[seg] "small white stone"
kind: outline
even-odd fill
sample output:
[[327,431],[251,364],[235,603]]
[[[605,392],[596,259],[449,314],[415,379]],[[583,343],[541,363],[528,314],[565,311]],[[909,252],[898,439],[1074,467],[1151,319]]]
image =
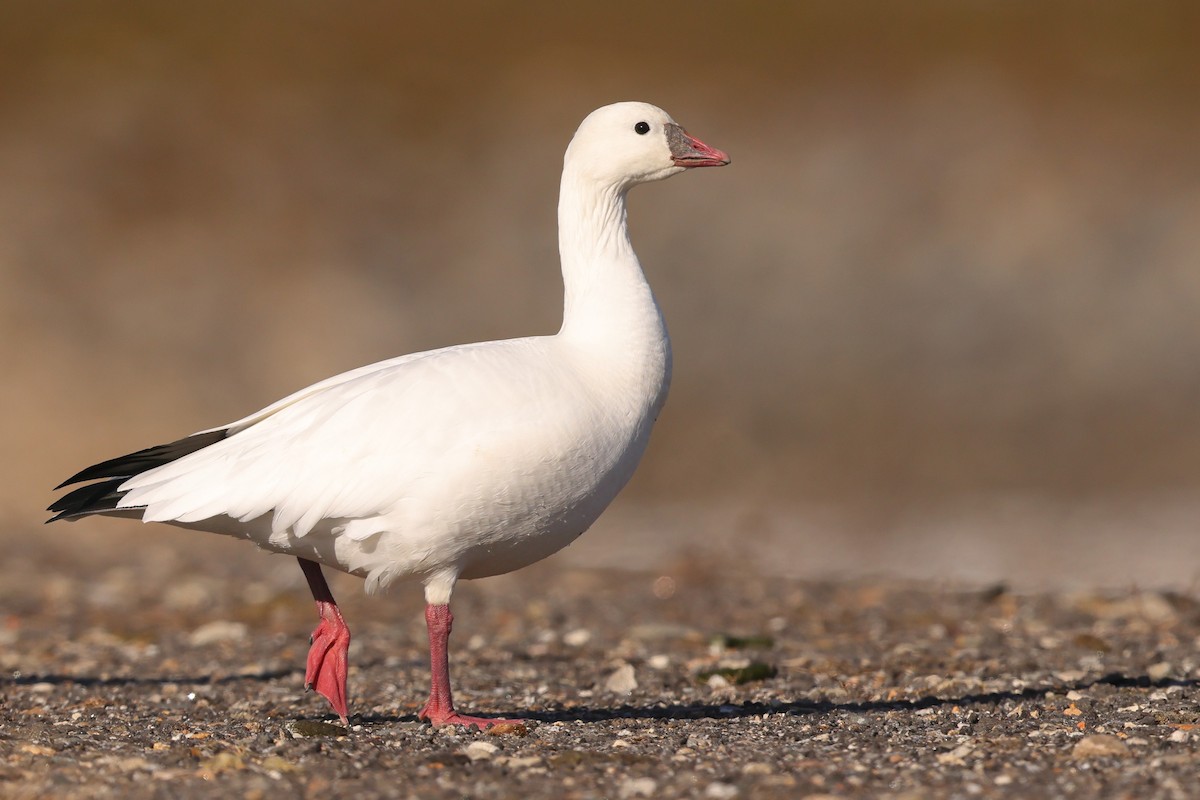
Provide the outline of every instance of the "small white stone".
[[722,689],[727,688],[731,685],[725,677],[719,674],[713,674],[707,680],[706,685],[711,689]]
[[627,694],[635,690],[638,686],[633,665],[624,663],[608,676],[604,687],[610,692],[620,694]]
[[1153,681],[1161,681],[1170,675],[1174,668],[1171,663],[1164,661],[1153,664],[1147,668],[1147,676]]
[[474,761],[491,759],[499,749],[498,746],[486,741],[477,740],[472,742],[464,748],[464,752],[470,760]]
[[202,647],[221,642],[228,642],[242,640],[247,636],[247,626],[243,623],[224,620],[216,620],[205,624],[193,631],[189,638],[190,644],[194,647]]
[[651,778],[643,777],[644,778],[627,779],[620,784],[618,791],[619,797],[624,799],[638,797],[652,797],[656,795],[657,785],[656,781]]
[[965,743],[950,751],[937,754],[936,761],[942,765],[963,765],[966,756],[973,752],[974,748],[971,744]]
[[592,631],[581,628],[570,631],[562,637],[562,642],[571,647],[582,647],[592,640]]
[[716,800],[729,800],[738,796],[740,792],[738,788],[732,784],[721,782],[715,782],[708,785],[705,789],[704,796]]
[[647,664],[652,668],[656,670],[664,670],[669,668],[671,661],[669,656],[665,654],[654,654],[647,660]]
[[1189,741],[1190,735],[1188,731],[1180,729],[1173,732],[1168,738],[1169,741],[1176,743],[1183,743]]
[[1119,758],[1130,755],[1128,745],[1118,737],[1108,734],[1091,734],[1077,741],[1072,749],[1072,758],[1080,759],[1114,757]]

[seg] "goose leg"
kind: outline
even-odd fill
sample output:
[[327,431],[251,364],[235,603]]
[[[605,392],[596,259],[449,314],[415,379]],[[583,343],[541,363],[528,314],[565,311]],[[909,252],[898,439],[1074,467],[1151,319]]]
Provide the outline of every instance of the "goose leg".
[[318,563],[302,558],[298,559],[316,603],[320,621],[310,637],[311,646],[307,657],[305,683],[306,690],[313,688],[328,700],[334,711],[338,714],[343,725],[348,725],[347,687],[348,653],[351,635],[325,579]]
[[449,672],[448,644],[454,618],[448,604],[428,603],[425,608],[425,616],[429,635],[431,670],[431,690],[428,702],[418,714],[420,719],[429,721],[433,726],[454,725],[475,726],[482,730],[497,724],[523,724],[523,719],[482,718],[460,714],[454,709]]

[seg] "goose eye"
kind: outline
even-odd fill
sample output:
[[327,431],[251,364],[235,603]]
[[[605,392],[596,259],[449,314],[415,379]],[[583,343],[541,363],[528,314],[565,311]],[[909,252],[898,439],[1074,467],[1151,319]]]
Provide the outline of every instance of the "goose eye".
[[641,121],[636,123],[634,127],[634,131],[639,135],[643,135],[649,132],[650,126],[646,121]]

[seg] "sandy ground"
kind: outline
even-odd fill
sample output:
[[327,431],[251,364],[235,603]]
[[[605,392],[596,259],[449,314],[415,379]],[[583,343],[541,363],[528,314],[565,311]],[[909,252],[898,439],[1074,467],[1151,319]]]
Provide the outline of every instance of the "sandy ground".
[[1191,797],[1197,792],[1200,605],[1193,594],[1144,591],[1015,592],[1005,587],[889,580],[814,581],[764,577],[732,560],[681,558],[647,571],[582,568],[559,556],[515,575],[460,586],[452,651],[459,705],[474,712],[528,718],[526,729],[501,735],[430,728],[414,719],[428,686],[419,592],[409,587],[368,599],[353,578],[333,582],[353,631],[350,730],[340,729],[319,696],[303,693],[303,659],[314,615],[295,563],[214,538],[113,523],[32,531],[23,552],[0,565],[0,797],[528,797],[532,798]]

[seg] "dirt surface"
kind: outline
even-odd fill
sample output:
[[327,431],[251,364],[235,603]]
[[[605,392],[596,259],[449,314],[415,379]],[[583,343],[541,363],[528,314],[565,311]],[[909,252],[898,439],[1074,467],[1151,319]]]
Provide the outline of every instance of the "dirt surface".
[[653,572],[570,569],[554,559],[515,575],[460,586],[451,652],[459,704],[468,711],[529,718],[526,730],[499,735],[428,728],[414,718],[428,688],[419,592],[403,588],[384,598],[365,598],[352,578],[333,582],[355,635],[350,676],[351,729],[340,729],[320,697],[302,691],[304,653],[315,618],[295,563],[233,543],[171,531],[89,534],[81,526],[34,532],[0,567],[0,797],[316,797],[525,798],[1191,797],[1197,794],[1200,606],[1195,596],[1141,591],[1020,594],[1005,589],[886,581],[802,582],[757,577],[718,559],[686,560]]

